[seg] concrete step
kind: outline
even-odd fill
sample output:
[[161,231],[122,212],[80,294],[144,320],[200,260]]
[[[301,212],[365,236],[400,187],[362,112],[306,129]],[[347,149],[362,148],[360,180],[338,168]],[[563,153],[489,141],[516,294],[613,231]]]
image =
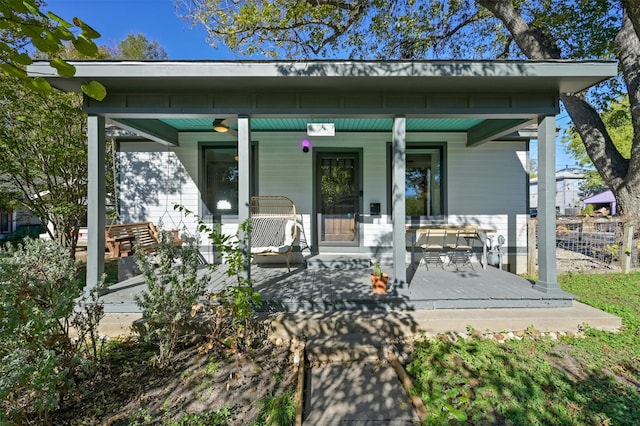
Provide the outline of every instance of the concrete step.
[[370,268],[372,264],[369,256],[356,254],[323,254],[310,257],[305,260],[306,268],[312,270],[348,270],[365,269]]
[[446,332],[462,333],[466,331],[468,326],[483,332],[497,332],[525,330],[529,327],[545,332],[578,332],[586,324],[593,328],[611,331],[618,330],[622,325],[620,318],[575,301],[571,307],[557,308],[472,309],[443,309],[372,312],[368,311],[300,312],[282,313],[273,318],[271,322],[271,333],[275,338],[289,339],[293,337],[310,339],[320,336],[336,336],[348,334],[372,334],[391,340],[418,335],[424,333],[431,336]]
[[303,425],[341,426],[347,425],[383,425],[400,426],[418,424],[418,417],[410,400],[392,366],[388,363],[376,361],[342,362],[332,362],[313,365],[308,369],[306,380],[308,384],[306,393]]
[[393,345],[389,343],[388,339],[378,335],[361,333],[350,333],[352,334],[334,335],[319,335],[308,339],[306,343],[306,352],[307,360],[313,365],[314,363],[339,362],[367,361],[384,360],[390,351],[394,351]]

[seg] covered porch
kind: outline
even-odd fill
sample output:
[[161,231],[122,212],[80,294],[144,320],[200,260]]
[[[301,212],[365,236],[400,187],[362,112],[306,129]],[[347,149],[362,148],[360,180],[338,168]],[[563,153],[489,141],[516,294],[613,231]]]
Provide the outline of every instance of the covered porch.
[[[536,308],[569,307],[576,296],[560,291],[552,294],[544,293],[534,289],[534,284],[524,278],[490,266],[485,269],[477,262],[463,267],[448,264],[443,268],[426,268],[424,264],[406,265],[407,283],[393,283],[384,296],[377,295],[372,292],[370,274],[374,269],[359,266],[352,256],[320,256],[309,257],[304,264],[297,264],[288,271],[285,265],[262,266],[251,265],[251,274],[254,288],[263,296],[263,306],[258,310],[266,312],[328,312],[349,310],[364,311],[507,308]],[[139,312],[134,297],[147,289],[143,277],[137,276],[109,287],[101,298],[105,305],[105,311],[113,313]],[[211,277],[207,292],[216,292],[233,283],[234,279],[225,275],[225,265],[219,265]],[[383,271],[393,271],[393,265],[382,265]],[[203,267],[201,274],[207,272]]]
[[[283,195],[293,198],[299,208],[300,222],[313,254],[344,253],[385,258],[394,286],[382,300],[368,296],[369,273],[295,270],[291,274],[273,269],[250,269],[257,288],[268,298],[295,309],[314,303],[330,307],[345,302],[371,307],[436,306],[462,304],[460,297],[484,307],[495,306],[513,289],[497,288],[493,295],[477,283],[503,281],[487,277],[492,271],[482,270],[429,272],[407,268],[406,226],[410,223],[472,225],[493,229],[506,235],[510,258],[521,260],[526,256],[527,166],[528,139],[517,132],[535,126],[538,143],[539,205],[539,279],[533,286],[512,275],[504,283],[520,280],[523,292],[533,291],[531,299],[565,298],[557,282],[555,250],[555,167],[556,121],[560,93],[581,91],[616,74],[615,62],[451,61],[391,62],[380,61],[254,62],[115,62],[77,62],[75,78],[61,78],[45,61],[29,66],[29,74],[43,76],[63,91],[78,91],[87,78],[103,82],[109,95],[101,102],[85,99],[84,109],[88,115],[88,289],[96,285],[104,270],[105,228],[105,124],[109,122],[147,138],[149,143],[136,152],[153,154],[166,164],[175,159],[178,166],[166,174],[168,183],[177,188],[172,194],[193,211],[233,233],[249,218],[249,202],[251,195]],[[341,173],[350,166],[349,197],[352,209],[343,213],[355,227],[348,241],[323,241],[320,234],[323,203],[334,194],[322,192],[323,166],[334,160],[344,166],[334,168]],[[424,171],[420,176],[442,184],[432,191],[437,202],[417,214],[408,213],[408,173],[412,159],[428,155],[435,174]],[[215,157],[223,147],[233,170],[233,195],[219,205],[215,185],[210,185],[207,164],[224,163]],[[317,134],[309,151],[300,150],[300,140],[309,136],[309,124],[330,123],[332,132]],[[149,173],[150,161],[131,169],[130,177],[147,184],[163,180]],[[144,220],[157,221],[161,214],[149,218],[146,204],[134,199],[132,205],[146,213]],[[220,134],[211,127],[228,120],[228,133]],[[157,186],[142,186],[146,193],[166,195]],[[171,206],[154,204],[160,214]],[[141,287],[133,282],[120,284],[131,289]],[[226,216],[218,211],[222,208],[234,211]]]

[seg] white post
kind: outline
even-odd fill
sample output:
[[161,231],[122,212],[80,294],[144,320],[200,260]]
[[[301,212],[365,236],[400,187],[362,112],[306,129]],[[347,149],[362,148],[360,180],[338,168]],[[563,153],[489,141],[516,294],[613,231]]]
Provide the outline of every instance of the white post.
[[396,284],[401,284],[406,283],[407,279],[406,266],[406,237],[405,214],[405,184],[406,162],[406,118],[402,116],[396,116],[393,122],[393,133],[392,137],[393,147],[392,151],[393,155],[392,164],[393,169],[392,190],[392,210],[393,232],[393,270]]
[[[239,116],[238,119],[238,215],[239,225],[250,219],[250,187],[251,177],[250,173],[251,145],[250,120],[248,116]],[[249,259],[250,248],[243,246],[239,248],[246,254],[246,259]],[[250,261],[247,261],[246,268],[247,279],[250,279]],[[241,240],[246,236],[239,233]],[[250,234],[246,241],[249,243]]]
[[87,133],[88,141],[88,151],[87,220],[88,231],[86,283],[85,292],[89,292],[97,286],[104,272],[105,234],[105,227],[106,223],[105,214],[106,183],[105,176],[105,118],[100,116],[89,116]]
[[545,116],[538,125],[538,150],[539,166],[538,189],[538,242],[539,278],[535,285],[536,289],[546,293],[558,293],[562,292],[557,280],[556,241],[556,210],[555,206],[556,192],[555,172],[556,126],[555,116]]

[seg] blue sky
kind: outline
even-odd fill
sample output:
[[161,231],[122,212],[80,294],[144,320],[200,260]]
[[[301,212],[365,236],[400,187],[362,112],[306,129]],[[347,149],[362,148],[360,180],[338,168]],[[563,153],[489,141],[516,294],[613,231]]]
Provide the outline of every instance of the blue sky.
[[234,55],[225,48],[217,49],[212,48],[206,41],[207,34],[203,28],[192,28],[189,23],[182,21],[175,13],[174,0],[49,0],[47,8],[68,21],[77,16],[103,35],[95,41],[100,45],[114,46],[131,34],[143,33],[149,41],[157,41],[166,51],[170,59],[234,59]]
[[[235,55],[224,47],[213,48],[206,42],[207,34],[201,27],[192,28],[189,23],[183,21],[175,14],[175,0],[50,0],[48,5],[50,10],[69,21],[76,16],[80,18],[102,34],[102,38],[96,40],[99,45],[114,46],[128,35],[141,33],[151,41],[157,41],[167,52],[169,59],[179,60],[184,59],[192,60],[203,59],[236,59]],[[565,153],[559,141],[556,153],[556,168],[561,169],[567,166],[571,167],[575,165],[575,161]],[[565,111],[556,118],[560,128],[567,128],[569,123],[567,115]],[[537,156],[537,145],[534,141],[531,145],[531,157]]]

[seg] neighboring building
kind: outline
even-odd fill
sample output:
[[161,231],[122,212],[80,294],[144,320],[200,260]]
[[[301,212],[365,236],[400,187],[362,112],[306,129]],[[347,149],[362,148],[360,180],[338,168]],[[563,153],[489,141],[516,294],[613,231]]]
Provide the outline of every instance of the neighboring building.
[[15,211],[0,211],[0,239],[4,238],[5,234],[9,234],[15,230]]
[[584,209],[589,205],[593,205],[595,211],[604,208],[608,211],[610,215],[616,215],[616,211],[617,203],[614,194],[611,190],[609,190],[602,192],[586,198],[582,201],[582,205]]
[[[585,170],[577,168],[571,168],[567,167],[557,171],[555,176],[556,184],[556,201],[555,206],[558,213],[562,215],[576,215],[580,213],[581,202],[584,195],[580,188],[581,184],[584,182]],[[530,209],[537,212],[538,206],[538,179],[533,177],[530,181]]]
[[4,211],[0,211],[0,240],[4,239],[8,235],[21,228],[39,228],[40,224],[39,220],[33,217],[27,209],[23,208],[18,210]]
[[[84,109],[88,115],[89,143],[89,236],[87,280],[89,287],[97,284],[104,260],[104,241],[97,237],[105,227],[104,134],[107,119],[154,142],[120,142],[120,216],[123,221],[163,221],[166,226],[185,223],[195,232],[195,226],[172,209],[177,202],[231,235],[249,215],[250,195],[283,195],[295,201],[302,236],[311,253],[365,254],[393,260],[392,278],[401,285],[407,282],[407,225],[470,224],[495,230],[507,239],[509,269],[514,272],[526,271],[528,206],[527,141],[511,135],[534,124],[537,128],[539,151],[555,152],[559,93],[579,92],[618,73],[614,62],[520,61],[203,61],[109,62],[73,62],[77,70],[73,78],[59,78],[46,61],[28,66],[29,74],[45,76],[55,88],[76,92],[88,78],[102,82],[108,95],[100,102],[85,98]],[[555,227],[541,226],[539,236],[541,275],[535,287],[546,292],[560,291],[555,270]],[[538,156],[541,183],[553,181],[555,157]],[[554,203],[548,194],[538,205],[542,219]],[[214,247],[204,247],[203,254],[211,259]]]

